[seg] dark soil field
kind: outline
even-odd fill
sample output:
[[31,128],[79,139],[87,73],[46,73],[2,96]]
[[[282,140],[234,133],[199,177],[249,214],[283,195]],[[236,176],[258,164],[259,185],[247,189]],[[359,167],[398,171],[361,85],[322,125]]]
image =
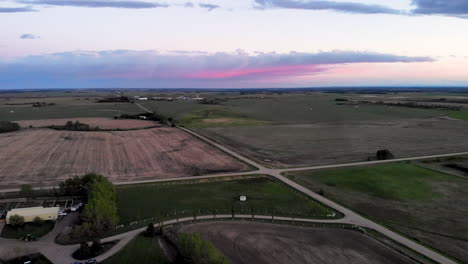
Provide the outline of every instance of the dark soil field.
[[213,223],[204,223],[187,225],[180,228],[178,232],[201,232],[202,238],[211,242],[226,256],[235,264],[271,264],[275,263],[282,264],[368,264],[406,264],[413,263],[410,259],[385,246],[374,239],[353,231],[338,229],[302,227],[258,223],[240,222],[217,222]]
[[321,190],[327,198],[334,200],[372,219],[442,252],[459,260],[463,263],[468,263],[468,256],[467,252],[468,244],[468,208],[465,201],[468,196],[468,179],[443,173],[414,165],[410,163],[393,163],[388,164],[364,167],[347,168],[317,171],[308,171],[289,173],[288,177],[302,185],[316,192]]
[[220,127],[200,128],[196,130],[230,146],[260,161],[281,167],[341,163],[367,160],[370,156],[375,157],[376,150],[383,149],[388,149],[397,157],[405,157],[423,155],[448,153],[468,151],[468,141],[464,140],[468,137],[468,122],[464,121],[432,118],[428,119],[413,119],[393,121],[365,121],[286,125],[281,125],[242,127]]
[[145,130],[100,132],[87,132],[59,131],[48,129],[36,129],[0,134],[0,187],[5,188],[17,186],[27,183],[48,186],[55,184],[71,176],[94,172],[102,174],[114,182],[149,179],[155,179],[191,176],[220,172],[248,170],[247,166],[222,152],[176,128],[154,128]]

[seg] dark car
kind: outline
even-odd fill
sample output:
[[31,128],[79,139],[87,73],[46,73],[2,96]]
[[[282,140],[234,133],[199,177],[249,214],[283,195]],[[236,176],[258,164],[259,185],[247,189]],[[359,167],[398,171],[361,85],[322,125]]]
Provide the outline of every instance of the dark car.
[[85,262],[87,264],[94,264],[98,262],[94,259],[90,259]]

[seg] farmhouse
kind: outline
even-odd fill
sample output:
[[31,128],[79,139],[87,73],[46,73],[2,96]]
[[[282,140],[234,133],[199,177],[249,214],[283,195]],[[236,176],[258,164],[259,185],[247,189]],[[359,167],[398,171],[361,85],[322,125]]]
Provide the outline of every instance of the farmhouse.
[[59,209],[61,208],[57,207],[30,207],[28,208],[23,208],[13,209],[9,211],[8,212],[6,218],[6,223],[9,224],[10,222],[10,217],[14,215],[19,215],[24,217],[24,221],[27,222],[33,222],[33,221],[35,217],[39,217],[43,220],[56,220],[58,217]]

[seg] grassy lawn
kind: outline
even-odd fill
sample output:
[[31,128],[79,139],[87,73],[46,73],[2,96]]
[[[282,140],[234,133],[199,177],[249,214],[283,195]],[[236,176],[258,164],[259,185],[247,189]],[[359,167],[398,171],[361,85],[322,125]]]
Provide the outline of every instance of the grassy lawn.
[[21,227],[13,227],[9,225],[5,225],[5,226],[2,231],[1,236],[1,237],[14,239],[18,239],[27,235],[28,234],[34,235],[37,239],[38,238],[50,232],[53,228],[55,223],[51,221],[46,221],[41,224],[27,223],[26,223]]
[[411,164],[399,163],[401,164],[386,164],[374,167],[351,168],[346,170],[340,169],[323,171],[316,176],[318,180],[326,185],[345,190],[361,192],[381,198],[404,201],[419,200],[435,198],[441,195],[432,189],[431,182],[435,180],[443,180],[450,177],[428,169],[415,166]]
[[[211,215],[215,209],[217,214],[231,214],[233,208],[236,213],[250,214],[252,208],[255,214],[280,215],[289,215],[301,217],[320,218],[326,218],[332,211],[320,204],[292,190],[281,184],[262,176],[254,176],[246,179],[230,180],[208,180],[188,182],[179,182],[122,186],[117,186],[118,210],[121,224],[137,220],[153,217],[164,219],[174,218],[175,216]],[[239,201],[240,194],[248,197],[246,202]]]
[[468,109],[464,108],[459,111],[452,111],[448,112],[448,116],[452,118],[458,119],[466,121],[468,121]]
[[160,247],[156,238],[150,238],[139,235],[127,244],[124,248],[114,255],[100,263],[107,264],[131,264],[135,263],[142,264],[162,264],[169,263],[165,257]]
[[466,251],[468,244],[468,208],[464,202],[468,196],[468,179],[461,178],[420,167],[407,163],[394,163],[367,167],[335,169],[331,170],[296,172],[288,174],[289,178],[314,191],[322,190],[325,196],[392,228],[411,237],[416,240],[458,259],[467,264],[468,258]]

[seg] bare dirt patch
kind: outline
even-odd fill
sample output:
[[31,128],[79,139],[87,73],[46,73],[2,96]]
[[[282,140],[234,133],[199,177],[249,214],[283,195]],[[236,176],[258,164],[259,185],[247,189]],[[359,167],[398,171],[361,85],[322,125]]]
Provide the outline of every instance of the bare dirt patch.
[[105,175],[113,182],[189,176],[219,172],[248,170],[247,166],[224,153],[176,128],[155,128],[143,130],[100,132],[89,132],[57,131],[49,129],[27,130],[11,133],[0,134],[0,187],[11,187],[26,183],[46,185],[55,184],[71,176],[94,172]]
[[235,264],[268,264],[277,263],[302,264],[306,263],[337,264],[341,263],[352,264],[367,264],[414,263],[406,257],[387,247],[374,239],[353,231],[338,229],[301,227],[281,225],[241,222],[224,222],[220,223],[203,223],[184,226],[179,229],[180,232],[200,232],[203,238],[211,242]]
[[64,118],[62,119],[50,119],[32,120],[28,120],[14,121],[24,128],[33,127],[46,127],[55,125],[56,126],[63,126],[69,121],[75,122],[78,121],[82,123],[90,125],[90,127],[98,127],[101,129],[132,129],[150,127],[160,125],[153,121],[140,120],[132,119],[122,119],[100,118]]

